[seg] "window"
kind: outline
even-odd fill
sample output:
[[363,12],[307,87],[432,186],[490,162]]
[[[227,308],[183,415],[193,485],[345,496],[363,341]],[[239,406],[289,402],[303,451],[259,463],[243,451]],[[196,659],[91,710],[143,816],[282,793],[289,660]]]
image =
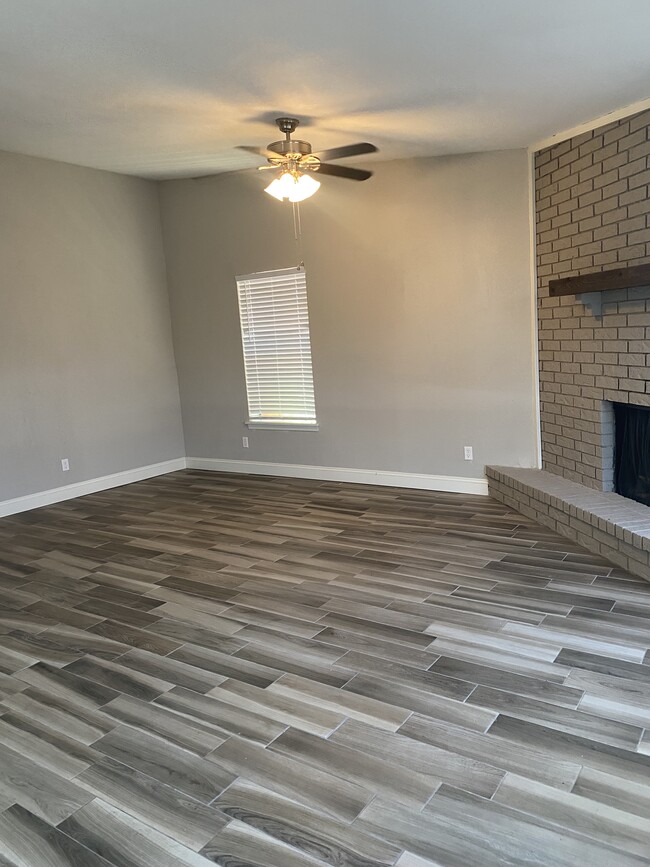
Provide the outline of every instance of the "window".
[[317,429],[314,396],[305,271],[302,267],[263,272],[237,277],[238,296],[249,416],[248,425],[252,427],[279,427]]

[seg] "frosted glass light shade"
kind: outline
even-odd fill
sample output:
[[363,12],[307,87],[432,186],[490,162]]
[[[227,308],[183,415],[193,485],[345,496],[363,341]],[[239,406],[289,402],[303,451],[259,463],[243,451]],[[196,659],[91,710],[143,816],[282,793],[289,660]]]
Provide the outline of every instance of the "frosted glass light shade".
[[289,172],[285,172],[279,177],[274,178],[273,180],[265,190],[267,193],[282,202],[286,198],[288,198],[295,184],[293,176]]
[[276,177],[264,191],[280,201],[287,199],[292,202],[300,202],[312,196],[320,187],[320,182],[308,175],[302,174],[295,177],[289,172],[284,172],[280,177]]
[[310,175],[304,174],[297,178],[289,196],[289,201],[294,202],[300,202],[310,197],[317,192],[320,186],[320,182],[316,180]]

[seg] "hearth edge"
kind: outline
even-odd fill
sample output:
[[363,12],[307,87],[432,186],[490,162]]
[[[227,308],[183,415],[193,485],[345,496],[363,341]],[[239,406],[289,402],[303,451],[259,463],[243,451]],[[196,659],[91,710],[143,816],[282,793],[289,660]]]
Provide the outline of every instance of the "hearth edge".
[[524,515],[552,529],[637,576],[650,581],[650,508],[612,492],[602,492],[541,469],[495,466],[487,466],[485,470],[490,495]]

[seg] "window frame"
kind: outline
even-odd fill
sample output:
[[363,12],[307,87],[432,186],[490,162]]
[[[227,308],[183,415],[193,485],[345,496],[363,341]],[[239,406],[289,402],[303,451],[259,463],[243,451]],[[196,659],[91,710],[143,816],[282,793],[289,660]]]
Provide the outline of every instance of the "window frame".
[[[302,431],[319,431],[319,425],[316,413],[311,338],[307,292],[306,267],[301,266],[256,272],[249,274],[239,275],[235,277],[241,338],[241,345],[248,415],[245,425],[250,429]],[[248,385],[253,381],[255,373],[248,363],[250,356],[250,338],[247,332],[247,325],[251,317],[251,307],[246,308],[246,296],[251,290],[244,284],[300,272],[304,275],[301,290],[304,294],[304,303],[297,302],[295,310],[304,314],[308,343],[308,356],[309,374],[307,381],[314,413],[313,419],[299,416],[254,416],[252,409],[251,391]],[[261,390],[259,383],[255,389],[260,412],[264,411],[262,405]],[[297,353],[302,365],[302,348],[298,348]]]

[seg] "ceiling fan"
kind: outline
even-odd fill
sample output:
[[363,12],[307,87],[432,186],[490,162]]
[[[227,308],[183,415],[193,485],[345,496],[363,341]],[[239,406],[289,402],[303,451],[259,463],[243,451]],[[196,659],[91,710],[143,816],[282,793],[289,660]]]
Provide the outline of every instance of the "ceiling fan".
[[368,180],[372,175],[371,171],[344,166],[333,165],[328,161],[375,152],[379,149],[370,143],[364,142],[313,153],[311,143],[290,138],[300,121],[296,118],[280,117],[275,121],[281,132],[285,134],[285,139],[271,143],[265,148],[250,146],[240,146],[239,149],[265,157],[270,165],[258,167],[258,170],[274,169],[279,173],[264,190],[280,201],[287,200],[294,203],[302,201],[315,193],[320,186],[320,182],[314,178],[314,174],[329,175],[356,181]]

